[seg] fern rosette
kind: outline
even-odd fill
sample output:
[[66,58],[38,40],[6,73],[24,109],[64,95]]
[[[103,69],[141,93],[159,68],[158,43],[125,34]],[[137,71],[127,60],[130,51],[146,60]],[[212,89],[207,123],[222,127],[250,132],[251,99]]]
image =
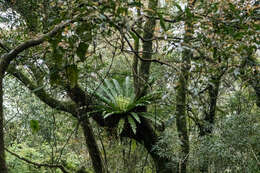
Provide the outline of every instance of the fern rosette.
[[136,123],[141,123],[140,116],[142,116],[151,120],[153,115],[145,112],[137,112],[139,113],[134,112],[135,108],[142,106],[146,106],[158,99],[159,92],[150,93],[138,99],[135,98],[135,95],[132,82],[131,82],[129,77],[126,77],[124,82],[121,87],[118,81],[114,79],[110,80],[106,79],[104,80],[104,84],[100,86],[100,87],[94,94],[101,102],[98,108],[100,110],[103,112],[102,114],[105,119],[112,116],[120,115],[121,117],[117,125],[119,134],[121,133],[126,123],[130,123],[129,124],[133,132],[136,133],[136,129],[137,127]]

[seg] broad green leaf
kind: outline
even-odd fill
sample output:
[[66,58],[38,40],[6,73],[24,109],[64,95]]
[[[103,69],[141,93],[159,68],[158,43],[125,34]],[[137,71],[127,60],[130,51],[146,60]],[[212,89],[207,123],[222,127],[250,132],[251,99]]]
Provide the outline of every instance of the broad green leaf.
[[129,92],[131,86],[130,81],[130,79],[128,75],[125,79],[125,96],[128,97],[130,93]]
[[133,112],[131,112],[131,114],[138,123],[141,123],[140,119],[137,113]]
[[100,99],[100,100],[108,105],[112,106],[114,103],[103,95],[97,91],[95,93],[92,89],[88,89],[90,90],[91,93],[92,91],[92,94]]
[[136,34],[133,32],[131,31],[129,32],[132,37],[136,43],[137,42],[139,41],[138,35],[137,37]]
[[164,31],[167,31],[167,29],[162,15],[158,13],[158,15],[160,19],[160,24]]
[[141,115],[141,116],[149,120],[155,124],[160,125],[161,125],[161,119],[160,121],[159,117],[156,117],[152,114],[147,112],[143,112],[139,114]]
[[134,152],[135,150],[137,145],[135,140],[132,140],[131,143],[131,147]]
[[185,10],[186,15],[188,20],[192,20],[190,19],[194,16],[193,15],[188,7],[186,7]]
[[118,95],[123,95],[123,91],[117,80],[113,79],[112,79],[115,87],[117,91]]
[[118,129],[117,127],[118,133],[119,136],[122,132],[124,127],[125,121],[125,119],[121,118],[118,124]]
[[104,119],[114,114],[116,112],[112,112],[108,113],[104,115]]
[[134,120],[134,119],[129,116],[128,117],[128,121],[131,127],[133,132],[134,132],[135,135],[136,133],[136,124]]
[[37,133],[39,130],[40,129],[38,120],[31,120],[30,123],[30,128],[31,128],[33,133]]
[[[115,103],[115,99],[111,93],[110,92],[105,86],[101,85],[100,88],[106,95],[107,96],[109,97],[110,101],[111,102]],[[99,93],[102,94],[104,93]]]
[[32,90],[32,92],[36,92],[44,88],[44,84],[43,86],[41,86]]
[[104,81],[107,87],[110,91],[110,92],[114,98],[116,98],[118,94],[117,93],[113,84],[107,79],[104,80]]
[[180,5],[176,2],[172,2],[174,6],[176,6],[179,10],[179,11],[183,12],[183,11]]

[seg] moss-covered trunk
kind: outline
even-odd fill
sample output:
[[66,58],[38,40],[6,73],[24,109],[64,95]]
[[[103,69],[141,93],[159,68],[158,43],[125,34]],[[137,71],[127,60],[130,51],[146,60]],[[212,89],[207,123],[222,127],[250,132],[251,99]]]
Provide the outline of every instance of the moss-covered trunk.
[[[190,62],[193,55],[193,54],[190,49],[184,48],[182,55],[182,65],[180,70],[178,84],[176,102],[177,102],[176,109],[176,124],[179,137],[179,138],[181,142],[181,155],[180,172],[182,173],[186,173],[187,164],[188,160],[189,152],[189,137],[187,127],[186,113],[187,111],[186,107],[187,103],[187,92],[189,77]],[[193,29],[192,22],[192,18],[188,18],[187,16],[185,23],[184,43],[188,45],[191,39],[192,39]],[[190,11],[193,7],[193,1],[188,1],[187,7]]]
[[[143,59],[140,64],[138,72],[138,84],[135,85],[135,88],[137,97],[140,97],[146,94],[147,90],[146,89],[148,84],[148,80],[150,75],[150,69],[151,61],[148,61],[152,58],[153,46],[152,38],[154,37],[154,32],[156,24],[156,21],[154,17],[152,16],[156,15],[155,13],[157,9],[158,0],[149,0],[148,9],[153,9],[153,11],[148,11],[148,15],[150,16],[146,22],[144,26],[143,35],[143,43],[142,47],[143,51],[142,58]],[[139,42],[138,45],[135,46],[139,46]],[[136,67],[135,67],[136,69],[138,68]]]
[[5,156],[4,141],[4,121],[3,104],[3,81],[4,75],[2,74],[0,74],[0,172],[2,173],[6,173],[8,172],[6,164]]
[[[188,77],[188,68],[183,66],[179,77],[179,85],[177,90],[177,94],[176,103],[177,101],[176,110],[176,124],[179,138],[181,142],[181,168],[181,173],[186,173],[186,170],[189,152],[189,139],[187,127],[186,118],[186,102]],[[189,59],[189,57],[188,50],[186,50],[183,55],[185,59]],[[186,60],[183,61],[186,63],[183,63],[187,65],[188,61]]]
[[82,119],[81,123],[81,127],[82,127],[85,138],[85,140],[88,150],[89,153],[91,158],[93,167],[95,171],[95,173],[104,173],[106,172],[104,166],[103,161],[100,150],[99,150],[97,142],[96,142],[92,128],[88,118],[86,117]]

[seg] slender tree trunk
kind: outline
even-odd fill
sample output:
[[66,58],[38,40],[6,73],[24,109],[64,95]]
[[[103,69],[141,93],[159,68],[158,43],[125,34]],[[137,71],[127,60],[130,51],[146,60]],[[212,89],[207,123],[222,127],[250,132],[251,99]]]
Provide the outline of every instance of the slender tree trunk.
[[201,137],[212,133],[214,124],[216,109],[217,101],[219,90],[220,81],[220,77],[218,78],[216,78],[212,77],[211,79],[212,83],[210,84],[208,89],[209,93],[209,103],[210,103],[209,107],[209,111],[207,112],[206,113],[203,123],[200,129],[200,135]]
[[182,151],[181,158],[181,168],[180,172],[182,173],[186,173],[186,170],[189,152],[189,139],[187,127],[186,116],[186,94],[188,79],[188,69],[187,69],[184,67],[181,71],[182,73],[180,74],[179,81],[179,85],[177,91],[177,96],[176,119],[176,123],[177,129],[181,143],[181,153]]
[[6,165],[4,143],[4,121],[3,104],[3,81],[4,75],[2,74],[0,74],[0,173],[8,173],[8,170]]
[[[179,138],[181,142],[181,155],[180,172],[182,173],[186,173],[188,159],[189,153],[189,137],[187,127],[186,112],[187,98],[186,100],[187,95],[187,91],[189,76],[190,62],[193,55],[191,51],[185,48],[183,52],[182,59],[182,64],[181,69],[179,77],[179,82],[178,80],[179,85],[177,89],[177,96],[176,100],[177,104],[176,109],[176,124],[179,137]],[[185,22],[185,27],[184,42],[188,44],[191,38],[192,38],[193,28],[192,23],[192,19],[187,19]],[[187,8],[192,9],[194,4],[193,5],[193,1],[188,1],[188,3]]]
[[85,138],[88,150],[89,153],[91,158],[93,167],[95,171],[95,173],[104,173],[106,172],[105,169],[103,162],[103,161],[100,150],[99,150],[97,142],[96,142],[92,128],[88,118],[87,117],[82,119],[81,124]]
[[[215,117],[216,111],[217,100],[219,91],[220,79],[221,77],[216,78],[212,77],[211,79],[212,83],[209,86],[209,100],[210,104],[209,107],[209,111],[207,112],[206,113],[203,123],[200,127],[200,131],[199,133],[200,137],[206,136],[211,134],[213,130]],[[203,173],[207,173],[208,171],[208,165],[209,167],[207,160],[204,160],[202,164],[200,166],[200,172]]]
[[[146,22],[144,26],[143,37],[144,41],[142,46],[143,50],[142,58],[148,60],[148,61],[141,61],[138,72],[138,86],[134,86],[136,87],[135,89],[137,92],[136,96],[138,98],[146,94],[147,90],[148,81],[150,74],[150,67],[151,63],[149,60],[153,57],[152,56],[153,48],[152,49],[153,43],[151,39],[152,39],[154,35],[155,25],[156,27],[156,21],[154,17],[155,13],[149,10],[148,13],[148,14],[150,17]],[[157,10],[158,0],[149,0],[148,9],[152,9],[155,11]]]

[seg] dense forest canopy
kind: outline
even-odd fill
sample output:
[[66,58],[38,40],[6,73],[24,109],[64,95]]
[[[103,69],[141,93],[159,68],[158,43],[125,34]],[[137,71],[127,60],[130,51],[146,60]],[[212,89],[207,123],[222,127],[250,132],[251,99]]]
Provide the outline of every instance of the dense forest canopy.
[[92,0],[0,0],[0,148],[0,173],[30,172],[95,173],[121,172],[126,173],[194,173],[246,172],[257,173],[260,169],[260,79],[260,0],[254,0]]

